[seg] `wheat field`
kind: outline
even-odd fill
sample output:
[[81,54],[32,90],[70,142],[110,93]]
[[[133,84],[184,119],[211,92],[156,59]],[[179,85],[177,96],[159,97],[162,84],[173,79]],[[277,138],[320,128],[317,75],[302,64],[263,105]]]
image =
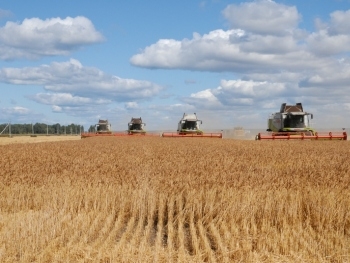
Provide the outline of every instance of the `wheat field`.
[[28,144],[0,145],[0,262],[350,262],[350,144],[345,141],[243,141],[237,140],[143,137],[119,137],[115,138],[93,138],[71,141],[47,142]]
[[61,141],[76,140],[80,140],[80,136],[76,135],[56,135],[58,136],[52,135],[47,136],[45,135],[36,135],[32,136],[28,135],[12,135],[12,137],[7,136],[1,137],[0,135],[0,145],[12,144],[23,143],[31,143],[46,142]]

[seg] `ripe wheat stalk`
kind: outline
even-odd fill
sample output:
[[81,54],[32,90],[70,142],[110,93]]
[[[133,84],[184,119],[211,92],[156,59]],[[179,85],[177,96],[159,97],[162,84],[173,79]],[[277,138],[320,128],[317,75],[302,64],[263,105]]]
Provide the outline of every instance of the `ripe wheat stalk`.
[[78,141],[2,145],[0,164],[0,262],[223,262],[350,262],[350,165],[347,158],[350,148],[348,142],[330,141],[289,141],[269,142],[202,139],[142,138],[91,138]]

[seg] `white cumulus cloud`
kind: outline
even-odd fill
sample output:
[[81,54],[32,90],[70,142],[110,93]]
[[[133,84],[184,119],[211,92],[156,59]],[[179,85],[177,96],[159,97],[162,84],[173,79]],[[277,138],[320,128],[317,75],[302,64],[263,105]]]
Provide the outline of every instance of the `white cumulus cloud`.
[[97,31],[91,21],[87,18],[79,15],[78,17],[54,18],[43,20],[35,18],[24,19],[21,23],[8,21],[3,27],[0,27],[0,59],[5,60],[9,60],[21,58],[25,58],[32,59],[47,56],[66,55],[75,50],[83,46],[100,42],[104,40],[104,38],[101,33]]
[[280,4],[269,0],[258,0],[260,1],[246,2],[237,5],[235,4],[228,5],[223,12],[224,17],[229,21],[232,28],[239,28],[253,33],[265,35],[283,35],[295,30],[300,20],[300,16],[296,8],[297,7]]
[[311,33],[305,40],[308,45],[309,51],[316,54],[320,56],[331,56],[349,52],[350,50],[350,10],[345,11],[336,11],[330,14],[330,21],[323,21],[317,20],[316,22],[319,26],[319,30]]
[[129,102],[125,103],[125,108],[128,109],[138,109],[139,107],[138,103],[136,102]]
[[112,102],[110,100],[102,99],[86,98],[88,97],[73,96],[72,94],[68,93],[39,93],[33,96],[32,95],[32,99],[37,102],[42,104],[53,105],[66,106],[70,105],[70,106],[98,104],[108,104]]
[[214,30],[202,35],[194,33],[192,39],[161,39],[130,58],[132,64],[139,67],[150,68],[182,69],[202,71],[225,72],[233,72],[243,74],[294,72],[305,72],[319,70],[333,67],[335,60],[350,49],[350,11],[338,11],[331,13],[329,22],[319,22],[320,27],[314,32],[310,32],[298,27],[301,17],[296,7],[284,5],[271,0],[259,0],[226,6],[223,12],[224,17],[230,22],[231,28],[227,30],[221,29]]
[[12,122],[12,120],[17,120],[29,122],[27,121],[32,118],[36,118],[38,115],[31,111],[29,108],[20,106],[13,106],[15,107],[10,107],[0,108],[0,119],[4,121],[2,122]]
[[[4,68],[0,69],[0,81],[7,83],[21,85],[35,85],[42,86],[48,91],[62,94],[60,95],[55,95],[54,99],[67,100],[67,95],[61,95],[68,93],[72,94],[70,100],[83,102],[87,98],[96,97],[102,99],[122,102],[126,102],[135,100],[150,99],[161,91],[162,87],[149,81],[123,78],[107,74],[96,68],[83,66],[79,61],[72,59],[70,61],[64,62],[54,62],[49,65],[42,65],[38,67],[10,68]],[[45,95],[40,95],[41,99]]]

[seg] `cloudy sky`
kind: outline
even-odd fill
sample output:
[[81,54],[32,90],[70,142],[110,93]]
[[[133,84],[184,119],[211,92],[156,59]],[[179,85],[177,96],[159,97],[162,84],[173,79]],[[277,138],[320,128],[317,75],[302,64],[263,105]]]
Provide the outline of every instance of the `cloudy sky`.
[[192,1],[178,0],[158,1],[154,0],[102,1],[63,0],[59,1],[36,0],[30,1],[6,0],[0,2],[0,123],[42,123],[80,124],[87,128],[101,119],[109,119],[114,130],[124,130],[132,117],[142,117],[148,130],[176,130],[178,121],[184,113],[196,113],[203,122],[203,129],[223,129],[241,126],[248,128],[265,128],[268,115],[279,110],[281,103],[291,103],[302,102],[305,110],[314,114],[313,124],[315,128],[329,128],[350,127],[350,0],[324,0],[321,5],[319,0],[258,0],[254,1],[220,0]]

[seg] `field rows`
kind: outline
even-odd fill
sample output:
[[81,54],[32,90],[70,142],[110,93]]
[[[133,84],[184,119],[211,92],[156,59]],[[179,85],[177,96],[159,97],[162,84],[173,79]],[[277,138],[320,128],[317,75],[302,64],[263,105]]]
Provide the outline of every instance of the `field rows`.
[[208,139],[122,138],[91,138],[78,141],[4,145],[0,147],[2,157],[0,161],[0,262],[350,262],[350,166],[348,160],[350,145],[346,142],[266,142]]

